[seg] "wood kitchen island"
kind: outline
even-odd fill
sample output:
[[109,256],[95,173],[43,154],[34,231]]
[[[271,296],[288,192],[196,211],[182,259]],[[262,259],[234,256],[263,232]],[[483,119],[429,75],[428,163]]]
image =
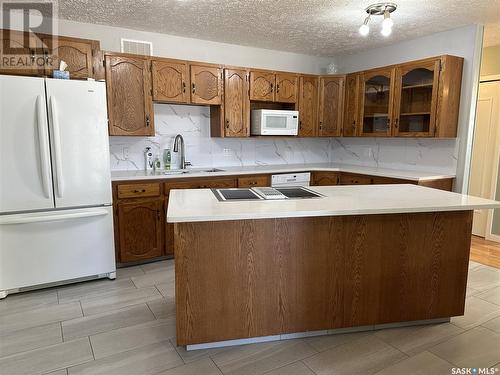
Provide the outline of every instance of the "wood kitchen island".
[[219,202],[210,190],[173,190],[170,195],[167,221],[175,224],[175,248],[177,343],[192,349],[228,344],[221,341],[238,340],[230,343],[239,343],[331,333],[347,328],[362,327],[369,329],[385,324],[443,319],[463,314],[465,299],[473,209],[500,207],[498,202],[412,185],[372,185],[368,186],[325,186],[312,188],[325,197],[299,200]]

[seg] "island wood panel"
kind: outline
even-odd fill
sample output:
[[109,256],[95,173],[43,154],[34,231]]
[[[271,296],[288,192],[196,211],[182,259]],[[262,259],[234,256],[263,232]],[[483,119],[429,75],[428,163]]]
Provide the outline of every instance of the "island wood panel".
[[432,213],[399,215],[388,215],[383,226],[379,226],[379,234],[373,237],[373,243],[383,260],[380,264],[381,278],[378,298],[379,308],[376,324],[402,321],[423,320],[463,315],[466,290],[469,255],[470,251],[472,224],[472,211],[461,211],[450,213]]
[[451,212],[275,219],[188,223],[175,223],[177,338],[177,345],[183,345],[278,334],[438,318],[460,315],[464,312],[466,280],[471,232],[472,215],[470,211]]

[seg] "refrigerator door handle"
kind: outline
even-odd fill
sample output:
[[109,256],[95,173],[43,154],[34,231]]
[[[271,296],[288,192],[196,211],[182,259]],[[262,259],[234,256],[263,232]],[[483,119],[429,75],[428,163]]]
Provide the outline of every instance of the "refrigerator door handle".
[[8,225],[27,224],[41,222],[46,222],[63,221],[84,218],[102,216],[108,215],[108,210],[101,208],[99,209],[87,209],[82,211],[76,212],[62,212],[59,214],[49,214],[49,215],[41,213],[39,214],[32,214],[10,215],[0,216],[0,225]]
[[38,136],[41,168],[41,174],[43,193],[46,198],[50,198],[50,189],[51,179],[49,170],[50,166],[49,161],[49,154],[48,147],[49,149],[48,139],[45,126],[43,106],[42,105],[42,96],[38,94],[36,101],[37,123]]
[[59,198],[63,197],[64,186],[63,182],[62,169],[61,148],[60,133],[60,128],[57,111],[57,104],[55,99],[52,95],[50,98],[51,117],[51,121],[53,140],[54,157],[56,184],[56,193]]

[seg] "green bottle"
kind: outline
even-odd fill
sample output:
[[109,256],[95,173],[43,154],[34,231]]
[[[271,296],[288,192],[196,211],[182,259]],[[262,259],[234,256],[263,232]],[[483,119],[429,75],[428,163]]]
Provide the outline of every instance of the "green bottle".
[[171,168],[171,153],[170,149],[164,149],[163,154],[164,169],[166,170],[170,170]]

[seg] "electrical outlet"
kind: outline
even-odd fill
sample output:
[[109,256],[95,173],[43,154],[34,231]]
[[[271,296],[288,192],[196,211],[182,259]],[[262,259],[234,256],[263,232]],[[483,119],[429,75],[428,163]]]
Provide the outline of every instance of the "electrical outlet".
[[224,148],[223,151],[223,156],[226,157],[231,157],[232,155],[232,149],[228,148]]
[[123,158],[124,160],[128,160],[129,158],[129,149],[128,147],[124,147],[122,152],[123,154]]

